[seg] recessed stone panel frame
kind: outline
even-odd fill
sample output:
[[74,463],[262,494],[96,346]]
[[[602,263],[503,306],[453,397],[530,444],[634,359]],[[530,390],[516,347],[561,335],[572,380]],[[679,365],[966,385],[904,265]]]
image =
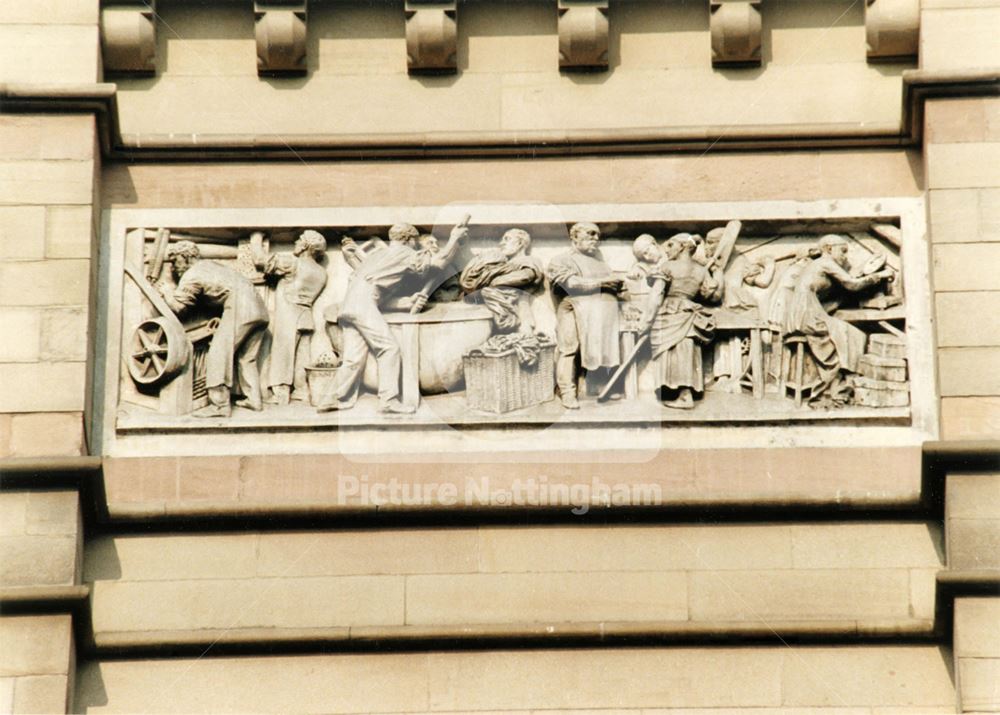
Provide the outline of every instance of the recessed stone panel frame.
[[[938,436],[938,404],[935,375],[929,254],[923,198],[884,198],[793,201],[597,204],[455,204],[447,206],[387,206],[278,209],[108,209],[103,217],[100,281],[101,316],[96,344],[105,348],[94,356],[92,445],[97,452],[113,456],[291,453],[340,453],[365,458],[398,455],[474,458],[478,454],[554,454],[561,458],[586,459],[588,453],[621,449],[642,460],[664,448],[704,449],[773,446],[804,447],[869,447],[918,445]],[[902,266],[910,391],[909,407],[862,415],[848,412],[793,419],[767,418],[744,420],[683,416],[670,420],[638,418],[616,422],[600,418],[554,419],[471,419],[455,425],[454,415],[435,413],[435,419],[402,417],[385,421],[316,416],[290,422],[253,420],[224,424],[165,419],[142,424],[120,416],[123,324],[122,307],[126,281],[123,272],[126,236],[133,229],[159,227],[249,230],[320,228],[332,239],[343,227],[380,226],[404,220],[419,226],[446,226],[464,213],[472,214],[472,226],[489,225],[498,238],[504,227],[592,221],[602,226],[651,226],[660,241],[685,226],[723,225],[728,220],[801,226],[803,232],[818,238],[824,225],[838,226],[889,223],[899,226],[903,237],[899,255]],[[613,269],[626,269],[632,262],[630,247],[636,231],[615,237],[613,230],[608,241]]]

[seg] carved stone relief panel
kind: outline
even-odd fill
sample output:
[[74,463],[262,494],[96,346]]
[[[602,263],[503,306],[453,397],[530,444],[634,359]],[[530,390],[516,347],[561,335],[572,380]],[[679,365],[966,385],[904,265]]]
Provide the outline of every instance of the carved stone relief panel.
[[132,212],[115,234],[113,342],[108,379],[116,388],[107,406],[118,434],[224,429],[249,432],[308,426],[317,429],[448,424],[481,427],[563,424],[912,424],[929,399],[913,384],[930,376],[927,341],[926,295],[919,278],[927,269],[900,213],[868,201],[869,211],[829,216],[744,210],[689,217],[653,206],[561,207],[559,222],[524,209],[470,206],[442,221],[424,209],[341,213],[281,212],[281,221],[184,222],[185,212]]

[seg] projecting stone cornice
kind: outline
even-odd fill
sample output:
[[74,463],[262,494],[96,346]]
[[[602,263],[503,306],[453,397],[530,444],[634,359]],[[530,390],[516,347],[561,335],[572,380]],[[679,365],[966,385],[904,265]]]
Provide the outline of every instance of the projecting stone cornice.
[[253,160],[399,158],[525,157],[638,153],[857,148],[861,147],[916,147],[922,144],[924,104],[926,100],[1000,95],[1000,68],[958,71],[903,71],[902,119],[899,125],[885,123],[744,125],[740,126],[656,127],[621,129],[451,132],[416,132],[393,134],[285,134],[281,135],[203,134],[122,134],[119,127],[115,83],[84,85],[0,84],[0,113],[93,113],[97,119],[102,152],[106,158],[136,161],[175,160]]

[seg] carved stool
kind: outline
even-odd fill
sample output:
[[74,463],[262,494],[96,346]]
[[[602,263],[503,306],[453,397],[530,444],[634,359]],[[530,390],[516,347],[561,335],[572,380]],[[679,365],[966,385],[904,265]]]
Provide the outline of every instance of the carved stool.
[[[805,351],[807,340],[805,336],[799,335],[787,335],[782,338],[781,364],[779,370],[779,392],[783,397],[790,388],[793,392],[796,407],[801,406],[804,392],[815,387],[815,383],[806,384],[804,375],[805,371]],[[794,368],[794,378],[789,380],[789,375]]]

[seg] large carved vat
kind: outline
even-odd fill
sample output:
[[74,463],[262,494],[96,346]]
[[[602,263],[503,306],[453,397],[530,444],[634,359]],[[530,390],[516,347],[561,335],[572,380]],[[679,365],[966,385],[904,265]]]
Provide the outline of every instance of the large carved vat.
[[[403,355],[403,379],[415,367],[418,374],[420,393],[425,394],[438,394],[462,388],[463,382],[463,354],[480,345],[490,337],[492,330],[491,314],[485,306],[456,302],[433,304],[415,316],[404,312],[387,312],[385,316],[400,344]],[[364,377],[364,386],[371,391],[377,390],[377,369],[374,356],[369,355]],[[340,330],[337,324],[329,321],[333,314],[327,311],[327,330],[335,349],[340,349]],[[412,364],[416,354],[416,367]]]

